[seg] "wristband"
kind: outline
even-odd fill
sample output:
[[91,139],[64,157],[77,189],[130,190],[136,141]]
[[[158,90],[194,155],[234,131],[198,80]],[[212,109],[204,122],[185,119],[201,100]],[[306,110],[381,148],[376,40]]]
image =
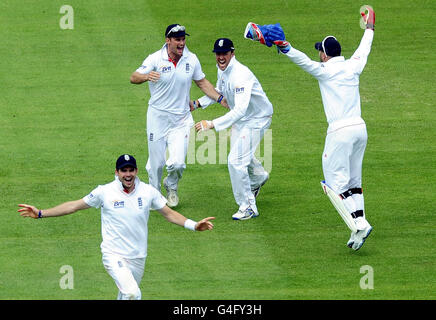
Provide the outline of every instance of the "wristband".
[[42,212],[43,211],[39,210],[38,215],[38,219],[39,219],[43,217]]
[[220,95],[218,99],[217,98],[217,103],[221,103],[221,102],[223,99],[224,98],[223,95]]
[[194,110],[198,108],[196,105],[196,102],[197,101],[193,100],[193,106]]
[[197,222],[194,221],[190,219],[187,219],[184,224],[184,226],[185,228],[190,230],[195,231],[195,227],[197,223]]

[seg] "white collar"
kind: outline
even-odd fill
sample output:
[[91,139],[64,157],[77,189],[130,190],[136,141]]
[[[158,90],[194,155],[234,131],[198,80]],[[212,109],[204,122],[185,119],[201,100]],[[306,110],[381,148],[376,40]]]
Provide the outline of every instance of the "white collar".
[[135,177],[134,188],[131,192],[127,193],[123,190],[125,190],[121,182],[118,177],[118,176],[115,175],[115,181],[114,181],[117,187],[117,189],[125,195],[129,195],[134,194],[141,181],[140,180],[137,176]]
[[[168,60],[169,62],[169,57],[167,49],[167,44],[165,43],[161,49],[161,56],[163,60]],[[182,55],[179,61],[181,61],[184,57],[188,57],[187,56],[190,52],[186,45],[185,44]]]

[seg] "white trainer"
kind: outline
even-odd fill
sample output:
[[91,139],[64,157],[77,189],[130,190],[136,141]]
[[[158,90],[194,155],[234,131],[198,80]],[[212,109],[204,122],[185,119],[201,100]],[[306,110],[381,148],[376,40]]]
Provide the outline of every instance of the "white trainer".
[[269,174],[267,172],[265,180],[257,187],[252,189],[251,190],[255,198],[257,198],[258,195],[262,186],[267,182],[269,178]]
[[356,234],[355,232],[351,232],[351,234],[350,238],[347,243],[347,247],[352,248],[353,245],[355,241]]
[[358,250],[362,247],[365,241],[370,234],[373,228],[368,224],[368,226],[364,229],[363,230],[359,230],[356,232],[354,242],[352,246],[352,249],[357,251]]
[[260,216],[258,215],[260,214],[256,212],[249,207],[247,209],[243,211],[239,210],[234,214],[232,215],[232,219],[235,220],[246,220]]
[[177,192],[177,190],[169,188],[169,187],[167,184],[167,177],[163,179],[163,184],[167,192],[167,203],[168,207],[174,207],[178,205],[179,200]]

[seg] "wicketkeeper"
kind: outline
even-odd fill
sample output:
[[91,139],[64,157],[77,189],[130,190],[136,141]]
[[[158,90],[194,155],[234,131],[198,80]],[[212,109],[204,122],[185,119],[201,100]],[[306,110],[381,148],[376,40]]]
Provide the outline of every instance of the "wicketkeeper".
[[334,36],[327,36],[320,42],[315,43],[315,47],[319,52],[320,62],[312,61],[307,55],[292,47],[286,39],[280,24],[262,26],[250,22],[247,26],[243,36],[269,46],[276,45],[279,51],[300,67],[318,80],[325,112],[328,123],[328,127],[322,159],[323,171],[325,180],[321,183],[324,190],[352,232],[347,246],[356,250],[360,249],[373,229],[366,219],[364,207],[364,198],[362,190],[362,164],[367,141],[367,132],[365,123],[361,116],[361,109],[359,89],[359,77],[365,66],[371,49],[374,33],[375,14],[371,7],[367,6],[365,12],[361,13],[366,24],[366,29],[359,46],[350,59],[345,59],[341,54],[341,45]]

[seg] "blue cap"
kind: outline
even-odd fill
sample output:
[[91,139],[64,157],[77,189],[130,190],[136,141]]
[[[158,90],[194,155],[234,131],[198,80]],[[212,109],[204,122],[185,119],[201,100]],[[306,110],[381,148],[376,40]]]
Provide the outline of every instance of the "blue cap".
[[316,49],[325,53],[326,55],[331,57],[340,56],[341,52],[341,46],[340,44],[334,36],[328,36],[324,38],[322,42],[319,42],[315,43],[315,49]]
[[132,167],[136,169],[137,167],[136,160],[133,156],[126,154],[124,154],[119,157],[116,162],[116,169],[118,170],[128,166]]
[[218,53],[216,52],[220,52],[222,53],[230,51],[234,51],[234,48],[233,43],[230,39],[226,38],[220,38],[215,41],[213,52]]
[[165,33],[165,37],[169,38],[172,37],[176,38],[185,36],[186,35],[190,36],[185,31],[185,27],[179,24],[170,24],[166,29]]

